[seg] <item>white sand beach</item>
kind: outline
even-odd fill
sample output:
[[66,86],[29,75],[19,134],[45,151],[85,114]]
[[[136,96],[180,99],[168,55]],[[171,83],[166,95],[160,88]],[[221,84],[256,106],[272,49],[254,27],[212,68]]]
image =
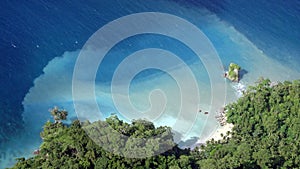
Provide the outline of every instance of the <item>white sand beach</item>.
[[224,126],[220,126],[217,130],[208,137],[205,141],[214,139],[216,141],[223,139],[223,137],[221,135],[222,133],[224,137],[228,131],[232,131],[232,129],[234,126],[234,125],[230,123],[226,123]]
[[204,144],[206,144],[206,141],[214,139],[216,141],[221,140],[224,138],[222,137],[221,136],[222,133],[224,137],[228,131],[232,131],[232,129],[234,126],[234,125],[230,123],[227,123],[223,126],[219,126],[209,137],[200,139],[191,147],[192,149],[196,147],[197,146]]

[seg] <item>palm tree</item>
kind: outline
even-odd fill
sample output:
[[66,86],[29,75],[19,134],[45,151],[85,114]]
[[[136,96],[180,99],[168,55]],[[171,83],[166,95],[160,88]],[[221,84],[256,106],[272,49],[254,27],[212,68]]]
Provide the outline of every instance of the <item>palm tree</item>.
[[59,122],[59,124],[62,120],[66,120],[67,118],[68,112],[65,110],[59,109],[59,108],[55,106],[54,108],[50,110],[50,112],[53,117],[55,121],[55,123]]

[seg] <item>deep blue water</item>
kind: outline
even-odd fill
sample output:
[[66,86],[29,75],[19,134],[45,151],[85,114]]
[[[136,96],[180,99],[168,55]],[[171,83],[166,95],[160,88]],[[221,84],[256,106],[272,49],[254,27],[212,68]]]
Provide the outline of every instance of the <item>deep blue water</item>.
[[[43,73],[43,68],[47,65],[49,61],[58,56],[62,56],[65,51],[74,51],[81,48],[91,35],[102,26],[109,22],[122,16],[138,12],[154,11],[171,13],[182,17],[193,23],[197,23],[198,19],[192,14],[187,14],[181,10],[176,10],[163,6],[159,6],[166,1],[144,1],[140,0],[130,1],[121,0],[111,1],[40,1],[29,1],[25,2],[2,0],[0,4],[0,49],[1,53],[0,62],[0,76],[1,80],[0,87],[0,97],[1,101],[0,106],[0,143],[3,144],[9,141],[13,135],[18,135],[22,130],[22,119],[23,107],[22,102],[25,96],[33,85],[33,80]],[[299,0],[281,1],[271,0],[251,1],[217,0],[211,1],[205,0],[201,1],[191,0],[186,1],[182,0],[169,0],[171,4],[183,6],[183,8],[206,8],[226,23],[233,26],[237,30],[246,37],[268,56],[287,66],[300,71],[300,4]],[[208,37],[215,43],[223,43],[214,38],[218,32],[204,30],[209,28],[203,27],[199,24]],[[149,41],[141,44],[135,50],[147,47],[158,47]],[[113,72],[107,72],[98,76],[105,79],[106,75]],[[1,152],[0,160],[7,153]],[[167,51],[173,49],[166,47]],[[226,65],[229,60],[224,60]],[[174,46],[180,45],[175,42]],[[180,48],[185,48],[182,44]]]
[[[1,86],[0,90],[1,96],[1,119],[0,123],[1,129],[1,135],[15,131],[15,124],[19,127],[21,123],[22,101],[29,89],[33,84],[33,80],[42,73],[42,70],[50,60],[57,56],[61,56],[66,51],[73,51],[82,47],[85,41],[98,29],[106,23],[123,15],[138,11],[138,8],[133,11],[123,10],[124,6],[118,5],[120,2],[110,3],[107,1],[95,1],[88,4],[84,1],[78,1],[74,2],[70,1],[54,1],[50,2],[38,1],[21,2],[15,1],[1,1],[0,4],[1,11],[0,12],[1,19],[0,34],[1,39],[0,43],[1,53]],[[2,131],[4,127],[6,131]]]
[[218,15],[220,18],[225,20],[234,26],[238,31],[242,33],[260,49],[268,55],[282,62],[288,63],[289,66],[293,65],[293,68],[299,70],[300,56],[300,33],[299,29],[300,25],[300,1],[295,0],[289,1],[272,1],[267,0],[255,1],[250,2],[245,0],[236,1],[232,0],[216,0],[212,1],[193,1],[194,5],[204,6]]

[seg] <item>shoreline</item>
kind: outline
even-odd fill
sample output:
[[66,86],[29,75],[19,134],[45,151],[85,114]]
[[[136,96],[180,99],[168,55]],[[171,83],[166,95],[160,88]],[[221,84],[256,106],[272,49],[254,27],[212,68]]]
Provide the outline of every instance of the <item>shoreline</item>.
[[[235,126],[231,123],[227,123],[227,120],[225,107],[222,107],[219,112],[219,115],[215,116],[215,117],[219,123],[219,127],[208,137],[205,139],[206,141],[214,139],[215,141],[222,140],[225,135],[226,137],[226,133],[229,131],[231,132],[233,127]],[[222,134],[223,136],[220,135]],[[229,136],[230,138],[230,135]]]
[[[215,132],[212,133],[209,137],[205,139],[205,142],[214,139],[214,141],[222,140],[224,136],[225,136],[228,131],[230,131],[231,132],[233,127],[235,126],[231,123],[226,123],[226,124],[217,128]],[[221,134],[223,134],[223,137],[221,137]]]
[[[215,141],[223,140],[223,138],[229,130],[231,132],[233,127],[235,126],[231,123],[226,123],[226,124],[222,126],[220,124],[219,126],[212,134],[205,138],[201,139],[198,140],[195,144],[190,147],[190,148],[195,149],[193,148],[200,147],[202,145],[206,145],[207,140],[208,141],[211,141],[213,139]],[[223,137],[221,137],[221,134],[223,134]],[[228,136],[231,137],[231,135]]]
[[[215,117],[219,124],[219,125],[215,131],[211,133],[208,137],[204,138],[200,138],[192,147],[196,147],[201,145],[205,145],[207,141],[211,141],[213,139],[214,141],[218,141],[223,139],[224,135],[225,137],[228,131],[231,132],[234,125],[231,123],[227,123],[226,111],[224,107],[222,109],[221,107],[219,114],[216,116]],[[228,136],[231,137],[231,135]],[[222,134],[223,136],[220,135]]]

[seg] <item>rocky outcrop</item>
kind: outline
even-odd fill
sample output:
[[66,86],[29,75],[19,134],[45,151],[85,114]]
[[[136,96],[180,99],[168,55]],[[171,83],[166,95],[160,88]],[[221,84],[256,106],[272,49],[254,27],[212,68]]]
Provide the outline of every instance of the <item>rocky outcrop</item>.
[[241,69],[242,68],[238,65],[234,63],[231,63],[229,66],[229,68],[227,72],[226,70],[225,77],[234,82],[239,82],[239,72]]
[[226,113],[224,108],[223,108],[219,111],[218,115],[215,116],[215,117],[221,126],[225,126],[227,123]]

